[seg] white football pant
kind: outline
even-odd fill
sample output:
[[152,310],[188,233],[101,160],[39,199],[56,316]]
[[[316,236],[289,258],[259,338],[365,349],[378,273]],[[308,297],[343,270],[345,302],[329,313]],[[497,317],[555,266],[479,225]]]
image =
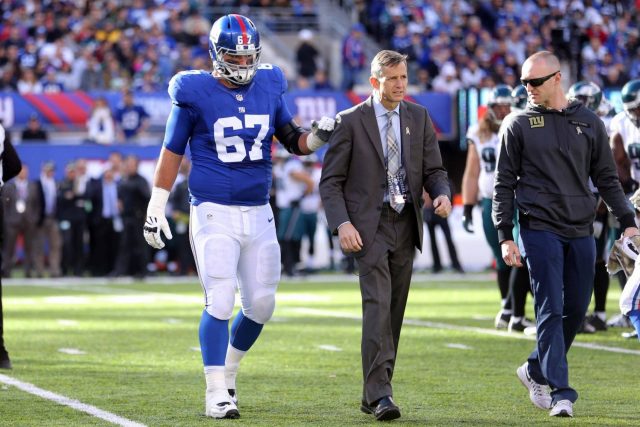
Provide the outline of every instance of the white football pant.
[[269,204],[261,206],[230,206],[211,203],[203,203],[191,207],[190,238],[200,281],[205,293],[205,308],[210,315],[221,320],[230,319],[233,313],[236,286],[240,292],[242,308],[245,316],[258,323],[265,324],[271,317],[275,307],[275,295],[281,272],[280,248],[277,239],[273,212]]

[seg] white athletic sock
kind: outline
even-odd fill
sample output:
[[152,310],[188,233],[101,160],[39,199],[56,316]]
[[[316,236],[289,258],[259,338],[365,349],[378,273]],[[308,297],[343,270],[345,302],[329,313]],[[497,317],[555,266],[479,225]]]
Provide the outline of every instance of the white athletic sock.
[[603,321],[606,321],[606,312],[599,311],[595,311],[594,314]]
[[239,350],[229,344],[226,355],[225,363],[224,376],[226,384],[226,388],[236,390],[236,378],[239,366],[241,360],[247,352]]
[[511,322],[513,323],[517,323],[521,321],[522,321],[523,317],[519,317],[513,316],[511,318]]
[[204,371],[206,383],[206,391],[223,390],[227,391],[225,380],[225,366],[205,366]]

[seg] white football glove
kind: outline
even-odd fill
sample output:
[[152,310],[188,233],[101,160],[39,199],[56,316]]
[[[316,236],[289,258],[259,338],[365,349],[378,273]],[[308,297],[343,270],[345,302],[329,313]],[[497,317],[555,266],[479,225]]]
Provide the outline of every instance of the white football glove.
[[640,189],[638,189],[629,199],[633,205],[635,209],[636,209],[640,210]]
[[169,225],[165,216],[165,208],[170,192],[160,187],[154,187],[151,194],[151,198],[148,205],[146,221],[143,230],[145,239],[149,245],[157,249],[162,249],[165,245],[161,237],[161,231],[169,241],[173,238],[170,230]]
[[311,133],[307,140],[307,146],[311,151],[315,151],[327,143],[334,129],[335,120],[327,116],[323,116],[319,121],[313,121],[311,127]]

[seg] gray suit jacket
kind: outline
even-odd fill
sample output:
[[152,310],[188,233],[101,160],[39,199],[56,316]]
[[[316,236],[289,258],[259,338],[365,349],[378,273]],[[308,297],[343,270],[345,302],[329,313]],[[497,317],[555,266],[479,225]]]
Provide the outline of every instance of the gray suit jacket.
[[[363,239],[363,250],[354,255],[358,257],[363,256],[371,246],[380,220],[386,181],[386,171],[382,145],[371,97],[366,101],[338,114],[335,129],[329,141],[329,147],[324,159],[320,191],[330,230],[336,235],[338,226],[347,221],[352,223]],[[413,239],[417,248],[421,250],[423,237],[422,210],[422,192],[424,188],[434,200],[439,195],[451,196],[447,173],[443,167],[435,131],[427,110],[423,107],[403,100],[400,105],[400,123],[403,164],[407,174],[411,203],[405,207],[415,210],[415,235],[406,237]]]
[[38,222],[41,209],[40,204],[40,200],[38,192],[37,183],[33,181],[29,181],[27,187],[27,197],[25,209],[23,213],[17,212],[16,203],[18,199],[17,189],[15,179],[5,184],[2,189],[2,200],[4,207],[4,220],[6,224],[14,226],[20,223],[20,221],[25,217],[28,223],[35,226]]

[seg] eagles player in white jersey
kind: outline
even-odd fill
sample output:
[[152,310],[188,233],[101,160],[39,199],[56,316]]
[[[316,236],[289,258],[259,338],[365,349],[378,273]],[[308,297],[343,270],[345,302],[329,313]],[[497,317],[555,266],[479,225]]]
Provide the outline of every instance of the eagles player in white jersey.
[[[312,132],[306,132],[295,123],[284,100],[287,84],[281,69],[269,64],[260,64],[260,36],[253,22],[244,16],[231,14],[215,20],[209,36],[210,52],[213,62],[213,73],[197,70],[178,73],[169,84],[172,107],[167,123],[165,136],[155,173],[152,194],[148,207],[144,234],[148,243],[157,249],[165,246],[160,233],[172,238],[165,215],[166,203],[188,144],[193,166],[188,180],[191,201],[190,240],[205,298],[199,333],[206,383],[206,415],[215,418],[239,418],[235,380],[240,361],[258,337],[264,324],[271,318],[275,305],[275,293],[280,277],[280,250],[277,240],[273,213],[268,203],[272,177],[271,145],[274,134],[287,151],[300,155],[309,154],[325,144],[333,129],[333,119],[325,117],[312,125]],[[229,320],[234,313],[235,289],[239,290],[242,307],[229,330]]]
[[631,193],[637,188],[640,181],[640,79],[629,81],[623,88],[621,93],[624,110],[616,115],[611,121],[610,125],[611,137],[611,143],[621,182],[626,193]]
[[[610,282],[606,267],[606,261],[608,253],[609,214],[604,203],[598,194],[598,190],[590,180],[589,184],[592,191],[598,200],[594,222],[594,235],[596,246],[596,254],[594,284],[594,312],[586,316],[578,333],[593,333],[607,330],[606,317],[606,301]],[[576,99],[600,117],[610,134],[608,123],[612,120],[607,115],[611,108],[611,104],[607,102],[600,87],[595,83],[587,81],[578,81],[569,88],[567,95],[568,100]],[[615,221],[615,217],[610,220]]]
[[[610,124],[610,141],[621,183],[626,194],[630,195],[639,188],[640,182],[640,78],[630,81],[624,85],[621,92],[623,111],[615,115]],[[626,317],[622,316],[609,320],[608,326],[631,326]],[[623,287],[626,280],[620,280]],[[638,213],[636,209],[636,223]]]
[[495,169],[499,146],[498,131],[503,120],[510,112],[513,101],[511,88],[506,85],[497,85],[490,93],[485,114],[479,121],[468,129],[467,135],[468,151],[466,164],[462,182],[462,198],[464,206],[463,227],[467,232],[473,233],[472,209],[479,200],[481,204],[484,234],[496,260],[497,280],[502,302],[501,309],[496,317],[495,326],[499,329],[507,329],[512,311],[508,297],[511,268],[503,261],[498,240],[497,232],[491,220],[491,207],[493,195]]

